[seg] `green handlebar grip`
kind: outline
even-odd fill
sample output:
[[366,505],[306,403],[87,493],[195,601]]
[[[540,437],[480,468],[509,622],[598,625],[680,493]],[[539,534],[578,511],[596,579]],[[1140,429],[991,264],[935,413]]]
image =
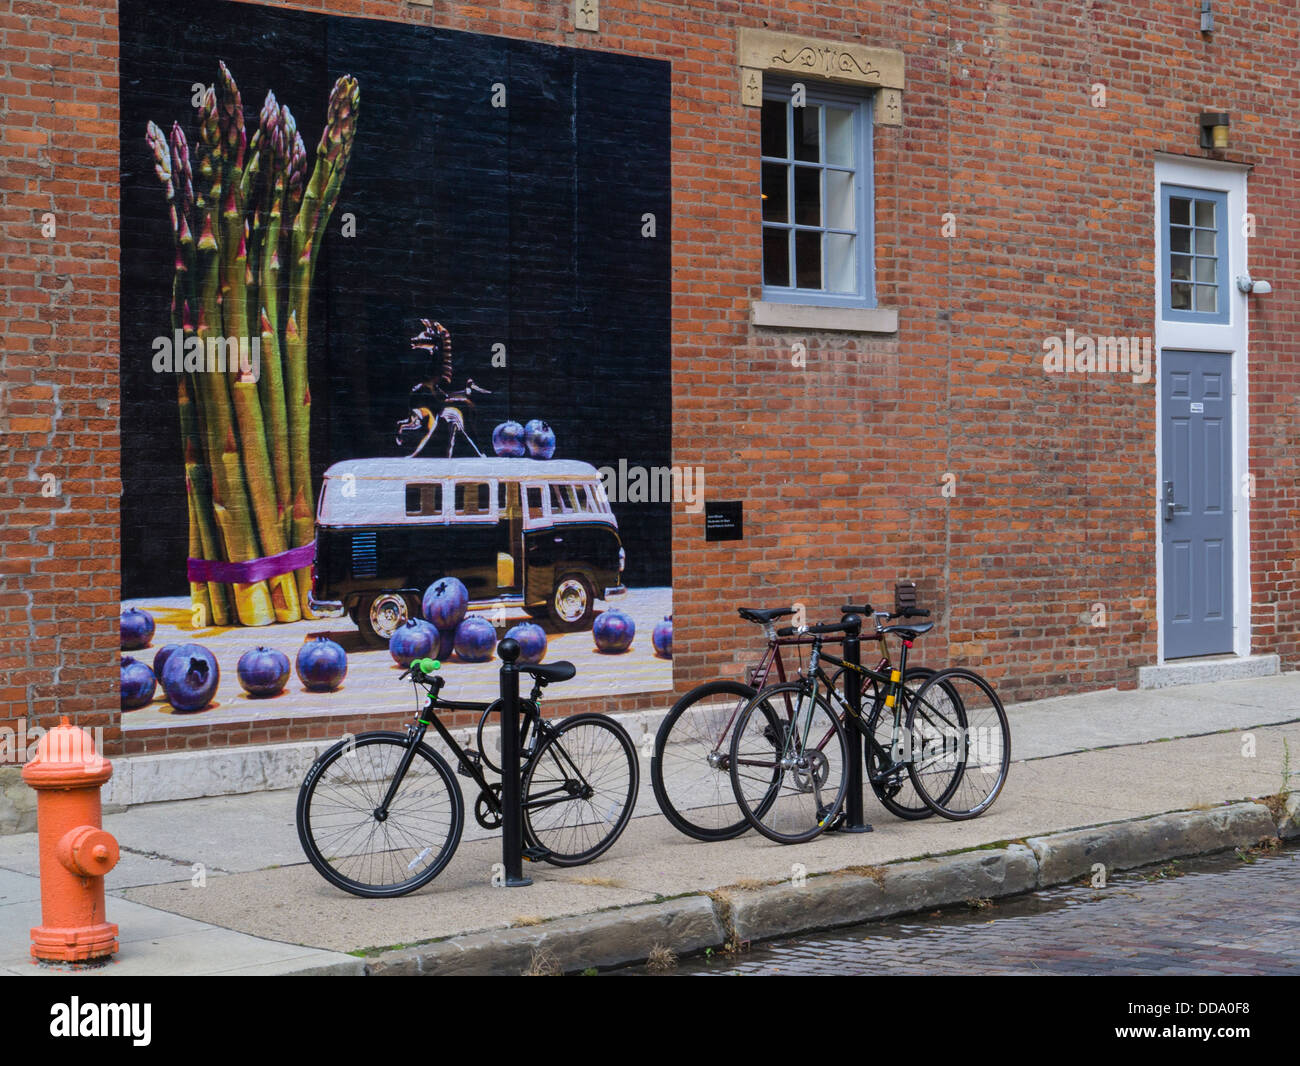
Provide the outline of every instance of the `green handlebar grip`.
[[415,661],[412,665],[420,670],[420,672],[427,675],[435,672],[439,670],[441,665],[438,659],[424,658]]

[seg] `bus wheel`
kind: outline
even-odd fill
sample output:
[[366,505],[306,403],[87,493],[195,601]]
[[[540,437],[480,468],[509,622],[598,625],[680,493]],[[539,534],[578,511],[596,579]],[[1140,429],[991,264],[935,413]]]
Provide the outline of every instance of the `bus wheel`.
[[570,572],[562,576],[557,582],[548,606],[550,618],[558,630],[567,632],[590,628],[593,619],[595,598],[589,581],[580,573]]
[[413,616],[410,601],[400,593],[386,592],[362,600],[356,614],[356,620],[360,633],[367,643],[376,646],[385,646],[398,628]]

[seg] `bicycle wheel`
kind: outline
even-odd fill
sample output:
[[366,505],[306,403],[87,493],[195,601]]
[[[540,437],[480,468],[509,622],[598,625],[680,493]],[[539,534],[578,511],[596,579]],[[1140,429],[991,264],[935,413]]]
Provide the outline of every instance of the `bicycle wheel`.
[[601,714],[581,714],[565,719],[544,739],[523,773],[524,831],[530,841],[547,852],[542,859],[556,866],[578,866],[599,856],[614,843],[630,821],[638,794],[639,774],[635,748],[625,729],[613,720]]
[[909,772],[919,795],[941,816],[955,820],[974,818],[985,811],[994,802],[1006,781],[1010,760],[1010,731],[1005,712],[992,686],[976,672],[960,667],[942,670],[921,685],[908,709],[908,738],[912,748]]
[[651,780],[656,801],[665,817],[679,831],[697,840],[714,841],[732,839],[750,827],[736,802],[728,771],[731,729],[740,712],[758,691],[751,686],[726,680],[707,683],[689,691],[673,706],[657,731],[651,765]]
[[[766,687],[744,708],[734,727],[730,752],[730,774],[737,803],[751,825],[765,836],[779,843],[798,843],[812,839],[834,820],[841,808],[847,788],[847,745],[843,726],[823,696],[804,692],[801,683],[794,682]],[[794,713],[788,718],[780,712],[790,704]]]
[[[872,707],[867,717],[869,738],[865,743],[868,775],[877,799],[886,810],[903,820],[919,820],[932,816],[935,811],[917,792],[906,765],[896,765],[907,751],[897,752],[905,743],[908,708],[913,703],[922,683],[936,672],[932,668],[908,668],[904,683],[902,706],[897,709],[899,727],[895,731],[895,709],[886,707],[882,695],[874,694]],[[946,785],[934,780],[934,791],[939,792],[941,801],[950,797],[960,778],[960,773],[954,768]],[[958,703],[953,710],[959,729],[965,726],[964,715]],[[923,708],[920,712],[923,723],[933,715]]]
[[370,898],[396,897],[418,889],[438,875],[456,851],[463,829],[464,807],[461,790],[445,760],[422,742],[416,746],[411,763],[383,818],[376,813],[410,744],[405,733],[373,732],[339,742],[322,754],[310,768],[300,789],[295,820],[300,842],[310,862],[331,884],[355,895]]

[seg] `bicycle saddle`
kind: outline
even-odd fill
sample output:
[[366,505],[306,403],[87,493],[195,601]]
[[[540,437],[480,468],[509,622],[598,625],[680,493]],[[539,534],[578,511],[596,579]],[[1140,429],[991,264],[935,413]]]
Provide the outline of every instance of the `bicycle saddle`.
[[880,632],[884,634],[896,634],[907,640],[913,640],[918,636],[928,632],[935,627],[933,622],[916,625],[896,625],[883,627]]
[[568,661],[560,661],[550,664],[540,664],[518,663],[517,668],[522,672],[528,673],[538,680],[546,683],[567,681],[575,676],[576,670],[574,664]]
[[738,613],[742,618],[757,624],[765,624],[777,618],[796,613],[793,607],[785,608],[765,609],[739,608]]

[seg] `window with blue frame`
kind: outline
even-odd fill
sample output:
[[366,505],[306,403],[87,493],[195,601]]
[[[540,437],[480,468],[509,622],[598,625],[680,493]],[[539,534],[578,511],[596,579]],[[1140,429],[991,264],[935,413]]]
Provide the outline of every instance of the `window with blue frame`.
[[1223,324],[1229,322],[1227,192],[1163,184],[1161,188],[1163,240],[1162,264],[1163,316],[1166,320]]
[[765,85],[761,125],[761,162],[763,298],[767,300],[835,306],[874,307],[872,188],[870,101],[868,96],[805,84],[801,107],[790,83]]

